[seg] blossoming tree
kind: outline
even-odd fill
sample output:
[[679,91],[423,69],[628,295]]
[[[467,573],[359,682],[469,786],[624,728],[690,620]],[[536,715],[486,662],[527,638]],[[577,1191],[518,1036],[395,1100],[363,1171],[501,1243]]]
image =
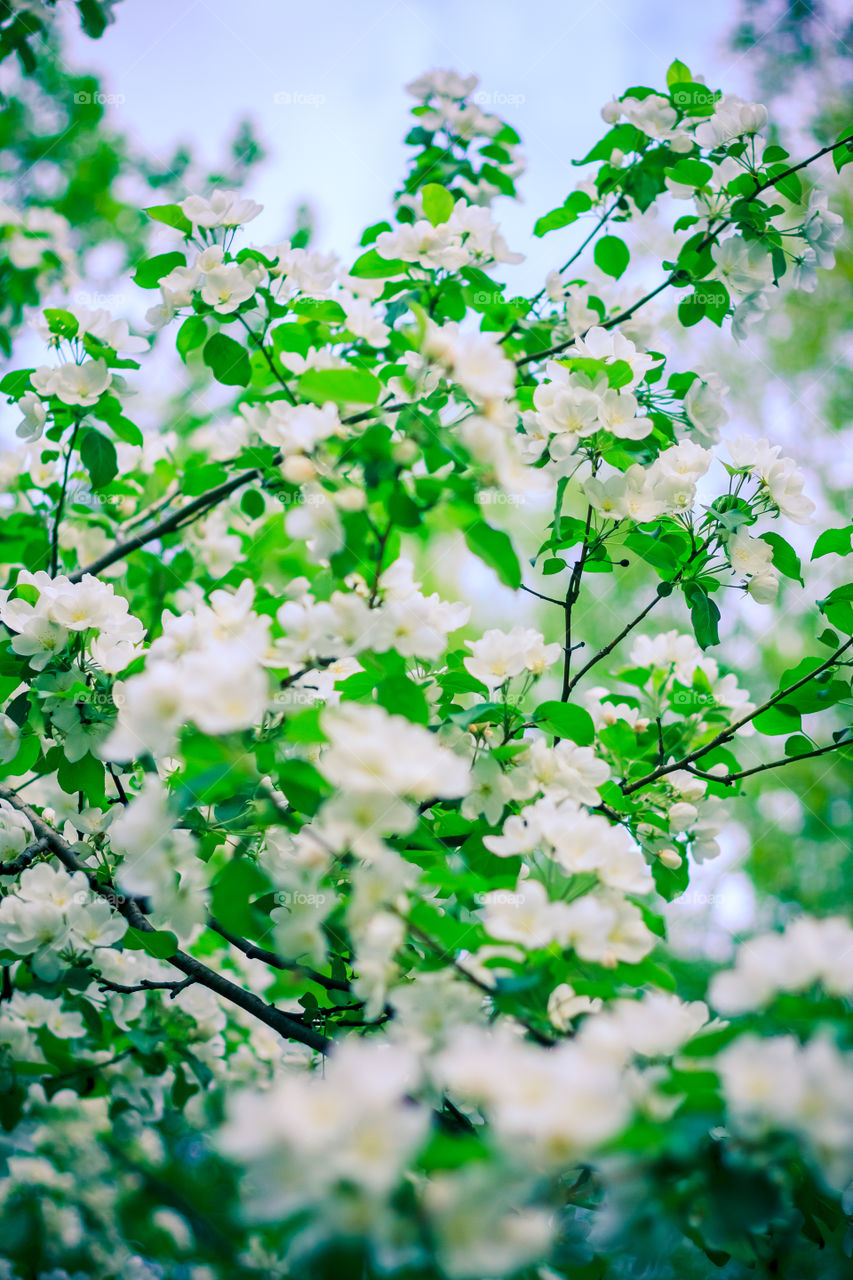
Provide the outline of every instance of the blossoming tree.
[[[476,102],[476,78],[439,70],[414,81],[413,160],[389,221],[368,228],[353,261],[299,243],[253,244],[254,201],[222,188],[147,210],[163,249],[136,264],[135,284],[156,294],[146,338],[121,319],[47,295],[73,268],[73,238],[60,219],[6,220],[3,240],[23,287],[46,295],[36,323],[49,349],[43,365],[5,373],[19,443],[5,455],[0,744],[0,1116],[6,1165],[7,1277],[403,1277],[842,1276],[853,1164],[853,1055],[844,1004],[853,993],[853,930],[844,918],[792,914],[786,928],[753,936],[721,967],[667,949],[667,904],[684,893],[749,776],[848,748],[853,587],[842,583],[818,603],[812,654],[773,687],[729,668],[721,642],[745,595],[773,610],[781,576],[800,582],[805,571],[785,532],[813,514],[798,467],[770,440],[719,437],[726,417],[716,373],[680,369],[640,327],[652,298],[677,297],[676,323],[749,329],[785,287],[812,288],[842,230],[807,167],[829,153],[839,169],[853,158],[853,134],[802,160],[763,140],[764,108],[712,90],[676,61],[663,91],[636,87],[602,110],[608,129],[584,159],[584,181],[534,224],[540,238],[582,219],[589,234],[533,297],[511,297],[496,277],[515,261],[491,211],[522,172],[516,132]],[[434,590],[464,547],[516,596],[505,627],[476,631],[469,604]],[[630,226],[657,203],[673,219],[670,257],[632,285]],[[191,391],[154,430],[134,421],[174,341]],[[822,531],[812,555],[850,554],[851,528]],[[616,584],[605,609],[583,610],[605,574]],[[633,565],[643,601],[619,582]],[[195,390],[212,392],[214,410],[194,406]]]

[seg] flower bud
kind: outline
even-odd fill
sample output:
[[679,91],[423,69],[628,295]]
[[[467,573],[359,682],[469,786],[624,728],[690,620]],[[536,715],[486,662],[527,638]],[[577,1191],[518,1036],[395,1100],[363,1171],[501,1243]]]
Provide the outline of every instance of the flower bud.
[[666,848],[658,852],[658,857],[661,863],[670,870],[676,870],[681,866],[683,860],[680,854],[674,848]]
[[315,478],[316,470],[313,462],[303,454],[295,454],[284,459],[281,469],[285,479],[291,483],[296,484],[306,483]]

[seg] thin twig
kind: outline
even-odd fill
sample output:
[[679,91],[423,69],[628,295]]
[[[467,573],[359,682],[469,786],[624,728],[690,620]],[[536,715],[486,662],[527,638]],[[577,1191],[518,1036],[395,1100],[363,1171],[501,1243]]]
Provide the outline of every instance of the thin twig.
[[853,739],[848,738],[804,753],[782,758],[732,773],[721,775],[697,769],[691,765],[687,766],[688,771],[697,777],[726,785],[731,785],[741,779],[766,771],[808,759],[818,757],[845,747],[853,747]]
[[853,645],[853,638],[846,640],[831,656],[812,671],[784,689],[778,691],[762,704],[721,731],[706,743],[688,754],[681,759],[659,767],[632,784],[622,786],[623,794],[629,795],[667,774],[676,770],[685,768],[718,746],[730,740],[742,727],[835,664],[838,657]]
[[219,921],[212,917],[207,918],[208,927],[249,958],[258,960],[278,970],[292,972],[307,978],[328,990],[347,992],[351,990],[351,985],[347,980],[331,978],[297,962],[286,961],[273,952],[256,945],[225,928]]
[[[174,954],[165,958],[169,964],[273,1029],[284,1038],[296,1040],[324,1053],[331,1047],[328,1039],[300,1023],[253,993],[242,988],[186,952],[177,949]],[[10,788],[0,784],[0,795],[27,818],[38,835],[46,841],[51,851],[69,871],[83,873],[92,892],[110,903],[134,929],[142,933],[155,933],[155,929],[142,912],[136,901],[123,895],[110,884],[99,880],[96,874],[82,863],[71,845],[33,809],[18,797]]]

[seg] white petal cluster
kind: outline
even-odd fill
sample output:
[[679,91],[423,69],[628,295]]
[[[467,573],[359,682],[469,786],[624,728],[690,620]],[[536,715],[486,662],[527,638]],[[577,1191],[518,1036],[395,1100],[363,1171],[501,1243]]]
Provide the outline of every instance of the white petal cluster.
[[466,793],[470,782],[467,762],[439,743],[429,730],[398,715],[392,715],[379,706],[346,701],[323,712],[322,726],[330,744],[320,759],[319,768],[333,785],[349,791],[384,794],[390,802],[395,796],[423,800],[435,797],[459,797]]
[[425,218],[402,224],[397,230],[381,232],[376,241],[376,251],[383,258],[414,263],[428,269],[455,272],[470,266],[486,266],[523,261],[524,255],[510,252],[501,232],[487,208],[458,200],[448,220],[435,226]]
[[542,635],[534,629],[518,625],[509,632],[493,629],[487,630],[479,640],[466,643],[471,650],[471,656],[464,659],[464,665],[471,675],[483,682],[492,693],[508,680],[525,672],[538,677],[562,657],[562,646],[558,643],[546,644]]
[[32,386],[41,397],[55,396],[65,404],[71,406],[92,407],[111,384],[112,375],[103,358],[78,363],[70,361],[55,368],[44,366],[38,368],[31,375]]
[[696,482],[709,470],[713,454],[688,438],[662,452],[650,466],[633,463],[625,471],[603,466],[597,474],[583,482],[583,492],[594,509],[609,519],[629,519],[639,523],[652,521],[665,514],[673,514],[692,510],[696,500]]
[[[385,569],[379,580],[377,597],[372,606],[362,593],[334,591],[328,600],[319,601],[308,591],[301,591],[279,608],[275,617],[285,635],[277,639],[269,657],[270,665],[307,665],[317,660],[346,659],[367,648],[381,654],[393,648],[404,656],[436,661],[445,652],[448,634],[467,624],[471,607],[461,602],[446,602],[436,592],[425,596],[413,576],[414,566],[408,558],[402,557]],[[350,675],[357,667],[340,673]]]
[[767,123],[768,115],[767,108],[762,104],[748,102],[734,94],[724,94],[716,101],[712,114],[698,124],[695,130],[695,138],[701,147],[712,150],[731,142],[738,138],[755,134],[761,131]]
[[0,798],[0,858],[5,860],[13,858],[22,852],[36,840],[29,819],[8,801]]
[[[40,274],[38,281],[41,290],[58,277],[62,280],[69,280],[69,266],[74,260],[70,223],[52,208],[41,206],[33,206],[26,210],[20,210],[0,201],[0,227],[4,233],[3,244],[5,253],[14,267],[21,271],[39,270]],[[57,259],[60,265],[57,273]]]
[[645,925],[641,912],[619,889],[597,888],[568,903],[551,899],[544,885],[536,879],[527,878],[519,881],[513,890],[494,890],[483,896],[484,926],[488,934],[499,941],[517,944],[527,950],[538,950],[556,944],[562,948],[572,948],[582,960],[594,961],[611,968],[620,962],[637,963],[647,955],[654,945],[654,938]]
[[19,573],[16,585],[35,588],[39,593],[35,605],[20,597],[13,598],[8,590],[0,592],[0,620],[13,632],[12,647],[15,652],[27,658],[35,669],[43,669],[51,659],[65,647],[70,634],[94,631],[99,633],[87,643],[94,661],[111,675],[124,670],[140,651],[145,632],[142,623],[130,614],[128,603],[112,586],[87,573],[76,583],[61,575],[54,578],[44,571],[34,573],[24,570]]
[[168,793],[157,775],[147,775],[142,788],[112,822],[109,832],[111,847],[124,858],[116,871],[120,890],[130,896],[148,899],[154,910],[162,912],[165,919],[182,934],[187,932],[189,926],[201,920],[204,914],[203,885],[200,881],[201,864],[196,858],[197,842],[191,832],[178,827],[177,815],[170,806]]
[[427,330],[424,349],[426,355],[445,369],[449,378],[460,386],[467,396],[488,413],[498,411],[498,407],[513,399],[515,388],[515,367],[502,351],[500,344],[500,335],[492,332],[462,331],[455,321],[440,326],[430,323]]
[[547,795],[506,819],[501,836],[484,836],[484,843],[490,851],[503,858],[543,850],[568,875],[594,871],[603,884],[626,893],[648,893],[652,888],[651,874],[642,853],[625,828],[612,823],[601,814],[591,814],[569,799],[557,802]]
[[637,440],[646,437],[653,429],[652,420],[638,415],[638,401],[630,391],[610,388],[604,375],[594,378],[571,370],[559,362],[548,361],[545,372],[547,381],[540,382],[533,394],[534,413],[525,414],[523,420],[527,437],[527,461],[534,461],[548,444],[551,461],[564,464],[574,453],[579,441],[600,432],[608,432],[618,438]]
[[746,530],[741,528],[728,540],[727,549],[732,570],[748,579],[747,591],[759,603],[767,604],[772,603],[778,593],[779,577],[772,565],[772,549],[768,543],[750,535]]
[[586,1157],[621,1131],[630,1119],[631,1107],[621,1068],[579,1044],[565,1042],[548,1052],[504,1033],[467,1028],[458,1033],[437,1060],[436,1073],[441,1084],[456,1099],[483,1110],[499,1143],[513,1153],[514,1160],[525,1157],[538,1167],[561,1167]]
[[222,1151],[243,1161],[249,1169],[248,1204],[253,1217],[260,1220],[276,1217],[301,1205],[314,1205],[348,1186],[369,1200],[386,1196],[402,1177],[406,1165],[425,1138],[430,1123],[427,1109],[407,1099],[420,1074],[414,1059],[402,1048],[356,1040],[341,1045],[321,1073],[284,1075],[269,1091],[237,1093],[230,1104],[228,1120],[218,1139]]
[[853,1170],[853,1057],[840,1051],[830,1039],[818,1035],[803,1045],[792,1035],[761,1037],[748,1033],[741,1036],[718,1055],[716,1062],[732,1127],[753,1138],[769,1131],[792,1133],[802,1141],[830,1187],[840,1192],[849,1185]]
[[805,476],[792,459],[781,456],[781,445],[771,445],[769,441],[741,435],[728,442],[728,449],[734,467],[754,474],[761,483],[762,489],[772,506],[795,523],[803,525],[810,523],[816,505],[803,493]]
[[518,758],[515,774],[519,786],[524,787],[527,796],[540,792],[555,802],[569,800],[577,804],[597,805],[600,801],[598,790],[611,776],[610,766],[596,754],[594,748],[580,746],[565,738],[551,748],[542,736],[531,740],[527,753]]
[[817,983],[833,996],[848,998],[853,994],[853,928],[845,918],[837,916],[820,919],[804,915],[788,924],[783,931],[763,934],[750,939],[739,947],[733,968],[713,975],[709,997],[713,1006],[725,1014],[736,1015],[761,1008],[781,993],[806,991]]
[[171,752],[180,726],[191,720],[203,733],[224,734],[259,723],[269,702],[269,684],[263,661],[269,648],[269,620],[253,612],[254,585],[247,578],[236,593],[220,590],[212,591],[209,605],[200,600],[180,616],[165,610],[162,620],[162,634],[150,645],[144,671],[115,686],[114,697],[119,713],[115,729],[101,750],[104,759],[129,760],[144,754],[162,755]]
[[29,959],[35,973],[45,981],[55,981],[64,967],[61,953],[68,951],[85,954],[97,948],[108,947],[121,939],[126,931],[126,922],[105,900],[91,892],[85,875],[81,872],[70,873],[47,863],[41,863],[23,871],[18,881],[0,901],[0,946]]
[[180,204],[181,210],[195,228],[231,228],[248,223],[260,214],[263,207],[233,191],[215,189],[208,198],[196,194],[185,198]]

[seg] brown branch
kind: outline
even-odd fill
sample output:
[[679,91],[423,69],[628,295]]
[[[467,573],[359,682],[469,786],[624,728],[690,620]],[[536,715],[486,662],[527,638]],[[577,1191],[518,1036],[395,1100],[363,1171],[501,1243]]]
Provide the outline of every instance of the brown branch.
[[629,795],[665,775],[678,769],[685,768],[718,746],[730,740],[742,727],[835,664],[838,658],[853,645],[853,637],[838,648],[831,656],[812,671],[784,689],[778,691],[758,707],[729,726],[716,735],[708,742],[679,760],[659,767],[634,783],[622,786],[623,794]]
[[733,773],[722,775],[696,769],[688,764],[687,768],[689,772],[697,777],[726,785],[730,785],[739,780],[759,773],[807,759],[818,757],[845,747],[853,747],[853,739],[847,738],[804,753],[782,758]]
[[[665,596],[657,593],[647,606],[627,624],[622,629],[614,638],[595,653],[570,681],[567,691],[567,696],[583,676],[602,659],[608,655],[651,611]],[[681,576],[680,572],[675,581]]]
[[[320,1052],[326,1052],[330,1047],[330,1040],[305,1026],[251,992],[247,991],[185,952],[178,950],[166,961],[189,978],[219,995],[274,1030],[284,1038],[296,1040]],[[0,795],[27,818],[41,839],[45,840],[50,850],[69,871],[83,873],[93,893],[109,902],[133,928],[143,933],[156,932],[134,899],[124,896],[109,884],[100,882],[95,874],[83,864],[70,844],[11,789],[0,784]]]
[[327,990],[347,992],[351,991],[351,984],[343,979],[336,979],[320,973],[312,968],[293,962],[284,960],[272,951],[259,947],[246,939],[232,933],[213,917],[208,917],[207,922],[208,927],[249,958],[258,960],[278,970],[292,972],[311,980]]
[[570,678],[572,647],[572,613],[580,591],[582,573],[589,553],[589,536],[591,528],[593,510],[591,505],[588,505],[584,535],[580,554],[572,570],[564,605],[565,616],[564,639],[564,656],[561,701],[567,702],[571,685]]
[[165,981],[143,980],[134,985],[127,985],[114,982],[99,976],[97,982],[99,989],[121,994],[129,994],[159,990],[169,991],[172,1000],[183,990],[196,983],[196,978],[188,977],[180,981]]
[[40,839],[14,858],[6,862],[0,862],[0,876],[16,875],[31,865],[39,855],[50,850],[46,839]]
[[[746,201],[755,199],[766,190],[775,187],[786,178],[808,166],[824,156],[852,142],[853,134],[819,150],[806,159],[788,168],[773,178],[756,185],[753,191],[740,199]],[[601,322],[597,327],[610,329],[632,317],[637,310],[674,283],[685,278],[684,271],[675,270],[660,284],[616,316]],[[520,369],[527,364],[558,354],[572,346],[578,340],[576,335],[570,339],[534,354],[522,357],[515,362]],[[736,220],[731,216],[724,219],[715,227],[709,227],[709,231],[697,247],[696,251],[700,252],[715,240],[724,229]],[[587,331],[579,337],[585,337]]]

